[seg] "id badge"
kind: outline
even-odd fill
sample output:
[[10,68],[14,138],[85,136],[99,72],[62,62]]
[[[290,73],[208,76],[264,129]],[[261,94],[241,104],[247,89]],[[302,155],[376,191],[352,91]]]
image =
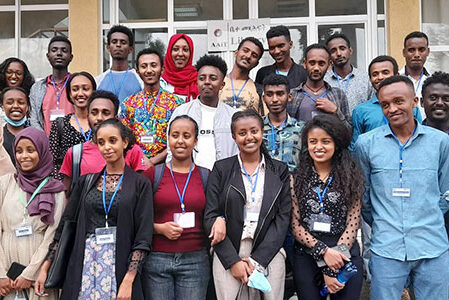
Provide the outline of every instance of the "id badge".
[[245,208],[245,220],[247,219],[248,221],[253,222],[258,222],[259,218],[260,211],[257,210],[256,207],[252,206],[248,207],[247,205]]
[[329,216],[323,213],[319,213],[321,214],[315,214],[311,215],[310,220],[310,230],[313,231],[329,233],[331,231],[331,227],[332,217]]
[[155,139],[153,135],[143,135],[145,136],[140,136],[140,141],[143,143],[149,144],[153,144]]
[[29,236],[33,234],[33,230],[31,225],[26,223],[22,223],[22,224],[15,228],[15,233],[16,237],[20,237]]
[[56,120],[56,118],[60,117],[64,117],[65,115],[65,114],[64,110],[60,109],[54,109],[50,111],[50,121],[52,121]]
[[185,228],[191,228],[195,227],[195,213],[193,212],[187,212],[183,213],[174,213],[173,218],[174,218],[174,222],[178,224],[180,227]]
[[104,227],[102,228],[96,228],[95,231],[96,238],[96,242],[98,245],[115,243],[116,241],[116,227]]
[[411,195],[411,189],[409,188],[392,188],[392,196],[395,197],[410,197]]

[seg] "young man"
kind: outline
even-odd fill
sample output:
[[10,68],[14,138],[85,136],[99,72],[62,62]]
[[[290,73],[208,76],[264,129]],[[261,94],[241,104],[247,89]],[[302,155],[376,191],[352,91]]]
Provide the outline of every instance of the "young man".
[[[442,72],[435,72],[432,76],[427,78],[424,82],[422,88],[422,93],[421,104],[425,111],[427,117],[423,122],[423,124],[437,129],[448,134],[449,134],[449,74]],[[446,231],[449,237],[449,212],[444,215]]]
[[34,83],[30,91],[31,113],[30,118],[31,126],[44,130],[49,136],[51,127],[51,122],[57,118],[62,117],[70,113],[74,113],[74,106],[67,100],[66,85],[70,75],[68,71],[68,66],[73,59],[71,43],[67,37],[63,36],[55,36],[50,41],[48,47],[48,51],[46,55],[49,62],[52,67],[52,74],[41,80]]
[[443,214],[449,208],[446,197],[441,197],[449,188],[449,136],[438,130],[422,125],[415,121],[413,111],[418,102],[412,81],[405,76],[393,76],[383,81],[378,88],[378,99],[389,123],[360,136],[355,145],[357,154],[366,179],[362,213],[365,221],[372,227],[370,270],[372,275],[370,295],[371,299],[399,299],[410,273],[411,279],[417,300],[430,299],[448,299],[449,273],[448,237],[445,232]]
[[120,101],[122,101],[128,97],[137,93],[143,89],[143,84],[135,70],[130,68],[128,64],[128,55],[133,52],[134,37],[132,32],[128,27],[121,25],[114,25],[109,31],[107,35],[107,49],[111,56],[112,60],[111,68],[98,76],[96,78],[97,85],[98,89],[110,91],[117,96]]
[[[388,123],[382,111],[382,109],[376,94],[374,94],[372,98],[367,101],[356,106],[352,113],[353,139],[350,146],[350,150],[353,151],[355,143],[360,135]],[[398,66],[396,61],[393,57],[384,55],[376,57],[372,60],[368,68],[371,83],[376,92],[381,82],[388,78],[398,74]],[[421,122],[421,116],[418,107],[414,107],[414,115],[415,119]]]
[[339,88],[331,87],[328,83],[324,81],[324,77],[328,69],[330,62],[330,55],[327,48],[323,45],[317,44],[312,44],[306,48],[304,55],[304,60],[303,64],[308,74],[307,80],[296,88],[292,89],[292,101],[288,102],[287,107],[288,114],[300,121],[306,122],[312,120],[315,115],[324,113],[335,114],[350,129],[351,123],[347,99],[343,91]]
[[166,148],[167,142],[166,131],[168,123],[172,114],[176,107],[183,103],[182,99],[175,96],[160,87],[160,79],[163,68],[163,60],[162,55],[157,51],[147,47],[138,53],[136,66],[137,72],[144,83],[144,90],[125,99],[120,106],[120,118],[124,125],[128,126],[133,132],[139,145],[149,160],[150,165],[155,165],[165,160],[167,153]]
[[[95,130],[101,122],[117,117],[119,106],[119,100],[113,93],[102,90],[98,90],[93,92],[88,101],[88,119],[89,125],[92,130]],[[80,164],[80,176],[91,173],[97,173],[101,171],[106,164],[96,144],[95,145],[92,140],[82,144],[82,154]],[[134,144],[133,146],[126,154],[125,160],[127,165],[136,171],[142,171],[146,169],[144,156],[142,151],[138,145]],[[72,176],[73,158],[73,147],[66,152],[60,171],[60,173],[65,175],[64,182],[68,192],[69,190]]]
[[367,73],[356,68],[352,65],[350,60],[353,52],[349,39],[343,34],[338,33],[329,37],[326,42],[326,45],[330,52],[332,64],[332,68],[328,70],[324,79],[327,82],[332,86],[342,89],[345,93],[348,101],[349,110],[351,114],[355,106],[369,99],[373,96],[374,92]]
[[293,46],[289,30],[286,26],[280,25],[269,29],[266,35],[268,43],[270,56],[276,61],[273,65],[265,66],[258,71],[256,77],[256,83],[261,86],[263,85],[263,79],[268,75],[274,73],[281,75],[287,76],[290,88],[294,88],[306,80],[307,74],[304,68],[294,62],[290,55],[290,51]]
[[298,165],[299,153],[301,146],[301,133],[305,123],[297,120],[289,116],[286,110],[287,104],[292,98],[287,78],[285,76],[274,74],[270,74],[263,81],[264,87],[263,100],[267,107],[269,112],[264,118],[264,142],[271,155],[271,157],[287,163],[291,173]]
[[252,108],[263,114],[264,112],[263,106],[257,91],[255,84],[252,79],[249,78],[249,74],[252,69],[258,65],[259,61],[262,56],[264,51],[262,43],[257,39],[253,37],[247,37],[240,42],[238,49],[234,52],[235,62],[232,70],[224,80],[225,86],[220,92],[219,96],[220,100],[236,109],[241,110]]
[[[194,162],[199,166],[207,168],[211,170],[216,160],[224,159],[239,153],[238,148],[232,137],[230,128],[232,115],[237,111],[234,108],[219,101],[219,93],[224,85],[224,78],[227,73],[227,67],[225,61],[218,56],[210,55],[204,55],[197,61],[196,68],[198,72],[198,78],[197,83],[200,95],[198,99],[181,105],[174,110],[171,120],[180,115],[187,115],[193,118],[198,123],[199,129],[199,135],[197,145],[194,153]],[[168,148],[169,156],[167,160],[171,160],[171,155]]]

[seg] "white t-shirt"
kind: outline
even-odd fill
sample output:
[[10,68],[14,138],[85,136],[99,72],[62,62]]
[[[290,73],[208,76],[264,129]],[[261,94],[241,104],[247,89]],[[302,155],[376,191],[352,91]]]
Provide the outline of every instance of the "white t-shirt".
[[194,152],[194,160],[196,165],[212,170],[214,164],[216,160],[216,152],[214,132],[214,119],[216,112],[217,108],[204,105],[205,104],[200,103],[201,109],[201,124],[199,124],[199,134],[198,138],[197,147],[198,153]]

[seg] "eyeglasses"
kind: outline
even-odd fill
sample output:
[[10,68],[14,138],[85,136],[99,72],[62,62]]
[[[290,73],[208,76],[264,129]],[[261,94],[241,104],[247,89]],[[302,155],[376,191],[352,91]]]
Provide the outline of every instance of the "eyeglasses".
[[23,72],[19,71],[6,70],[6,72],[5,72],[7,75],[11,75],[15,74],[17,76],[22,76],[23,74]]

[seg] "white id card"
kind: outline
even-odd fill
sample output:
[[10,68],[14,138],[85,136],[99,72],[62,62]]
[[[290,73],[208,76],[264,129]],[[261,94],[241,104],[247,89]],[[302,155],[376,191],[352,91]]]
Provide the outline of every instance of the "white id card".
[[331,224],[332,218],[324,213],[319,213],[321,214],[315,214],[311,215],[310,220],[310,226],[312,231],[324,232],[327,233],[331,231]]
[[15,233],[16,237],[21,237],[28,236],[33,234],[32,226],[29,224],[22,224],[15,229]]
[[60,109],[54,109],[50,111],[50,121],[52,121],[56,120],[56,118],[60,117],[64,117],[65,115],[65,114],[64,110]]
[[195,227],[195,213],[193,212],[187,212],[183,213],[174,213],[173,219],[174,217],[174,222],[178,224],[180,227],[185,228],[191,228]]
[[154,136],[152,135],[147,135],[143,136],[140,136],[140,141],[143,143],[153,144],[154,142]]
[[247,204],[245,207],[245,220],[247,220],[251,222],[258,222],[259,218],[260,211],[254,206],[248,206],[251,204]]
[[101,228],[96,228],[95,231],[96,239],[96,243],[99,245],[106,244],[115,243],[116,239],[116,227],[105,227]]
[[392,196],[395,197],[410,197],[411,193],[411,192],[410,188],[393,188],[392,191]]

